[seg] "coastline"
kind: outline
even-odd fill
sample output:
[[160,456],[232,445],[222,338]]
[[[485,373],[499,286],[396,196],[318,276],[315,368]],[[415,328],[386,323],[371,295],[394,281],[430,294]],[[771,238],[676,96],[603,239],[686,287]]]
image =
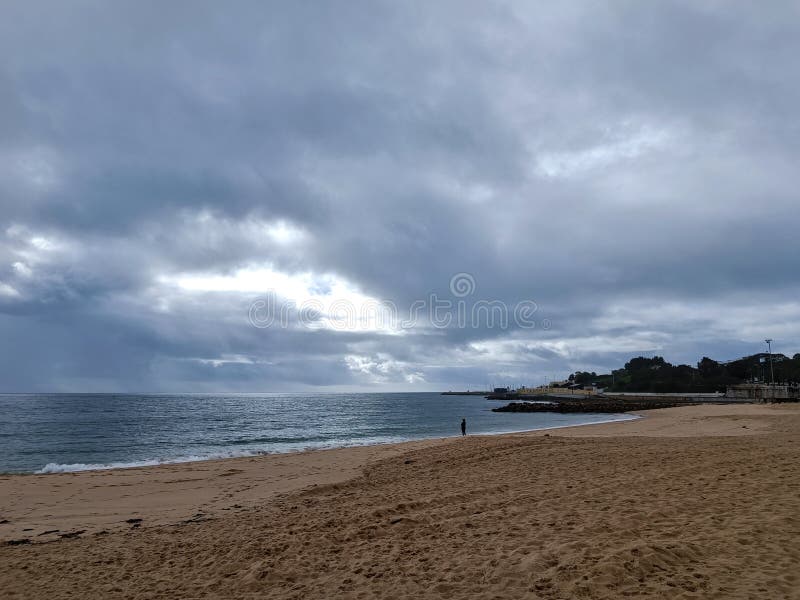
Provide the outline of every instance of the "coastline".
[[[0,544],[15,539],[31,539],[36,542],[56,541],[62,534],[79,531],[91,534],[100,531],[120,531],[129,528],[128,519],[141,519],[147,526],[176,524],[200,514],[207,515],[244,507],[311,486],[339,483],[356,476],[370,463],[416,450],[459,442],[461,435],[391,443],[296,451],[292,452],[162,463],[142,466],[48,473],[0,474],[0,520],[9,522],[0,525]],[[758,432],[761,421],[753,420],[746,431],[728,421],[723,433],[705,423],[701,431],[687,430],[687,422],[696,422],[695,416],[735,413],[737,420],[749,414],[762,415],[764,405],[738,405],[734,410],[704,405],[627,413],[636,418],[624,420],[610,419],[604,422],[468,436],[472,438],[507,438],[537,436],[583,437],[701,435],[749,435]],[[635,421],[643,426],[631,427]]]
[[[111,468],[129,468],[269,454],[432,439],[460,434],[456,418],[466,417],[470,433],[500,434],[557,425],[580,424],[599,421],[613,415],[511,415],[493,414],[483,397],[448,399],[428,392],[354,395],[319,394],[243,395],[133,395],[129,397],[101,394],[94,397],[63,394],[40,394],[26,400],[13,395],[2,407],[10,411],[4,425],[0,423],[0,475],[15,474],[73,472]],[[51,410],[58,414],[51,418],[46,415]],[[39,432],[33,437],[25,432]]]
[[[199,514],[206,515],[245,508],[274,497],[308,487],[342,482],[356,476],[370,463],[416,450],[456,442],[462,437],[455,435],[397,442],[359,445],[232,457],[202,459],[144,465],[57,472],[13,473],[0,474],[0,521],[9,521],[0,525],[0,545],[12,540],[29,539],[36,543],[59,540],[61,535],[81,530],[87,536],[102,531],[122,531],[130,528],[129,519],[141,519],[146,526],[178,524]],[[544,434],[554,430],[569,430],[628,422],[636,419],[610,419],[597,423],[559,426],[499,433],[477,434],[468,437],[481,438]]]
[[[339,445],[334,443],[320,447],[314,447],[277,451],[222,452],[208,455],[184,456],[162,459],[145,459],[137,461],[95,464],[75,463],[71,464],[49,463],[34,471],[0,471],[0,477],[15,476],[43,475],[144,468],[212,461],[254,458],[268,456],[337,450],[352,448],[378,446],[398,446],[404,444],[458,438],[458,433],[447,436],[413,437],[396,441],[369,441],[362,443],[346,443]],[[501,431],[491,431],[473,434],[473,436],[486,436],[509,435],[555,429],[586,426],[631,420],[631,416],[638,418],[633,412],[608,414],[611,418],[577,424],[547,426]]]
[[[242,597],[267,589],[279,597],[357,596],[358,590],[399,597],[467,597],[475,588],[485,593],[518,595],[529,589],[535,598],[581,594],[615,598],[623,588],[644,594],[651,583],[664,593],[671,591],[664,573],[691,597],[691,588],[728,597],[758,595],[759,585],[783,598],[798,587],[789,576],[800,562],[793,522],[797,490],[796,444],[800,436],[800,406],[703,405],[649,411],[636,420],[491,436],[473,436],[103,471],[0,477],[0,521],[0,540],[29,539],[32,543],[16,546],[0,545],[0,586],[22,597],[65,597],[79,588],[92,597],[162,597]],[[730,583],[724,573],[743,574],[753,579]],[[365,578],[369,565],[380,565],[383,575]],[[752,457],[761,456],[768,470]],[[595,557],[593,547],[606,548]]]

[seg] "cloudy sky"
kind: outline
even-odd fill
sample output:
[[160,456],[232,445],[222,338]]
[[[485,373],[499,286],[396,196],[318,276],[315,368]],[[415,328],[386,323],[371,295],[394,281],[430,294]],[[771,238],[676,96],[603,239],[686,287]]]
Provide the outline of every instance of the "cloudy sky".
[[673,362],[695,362],[705,354],[723,360],[762,350],[767,336],[782,353],[800,352],[800,168],[800,10],[795,2],[503,2],[100,2],[2,2],[0,20],[0,391],[164,391],[427,390],[538,382],[574,371],[615,368],[633,355],[658,353]]

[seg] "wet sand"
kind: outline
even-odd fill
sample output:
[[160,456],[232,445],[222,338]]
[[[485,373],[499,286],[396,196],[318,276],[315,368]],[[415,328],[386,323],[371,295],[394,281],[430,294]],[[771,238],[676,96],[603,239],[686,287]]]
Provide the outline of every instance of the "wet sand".
[[[0,590],[10,598],[378,598],[570,598],[800,598],[800,406],[708,405],[651,411],[641,420],[502,436],[458,438],[401,444],[85,473],[0,477],[0,529]],[[6,542],[23,538],[33,543],[10,546]]]

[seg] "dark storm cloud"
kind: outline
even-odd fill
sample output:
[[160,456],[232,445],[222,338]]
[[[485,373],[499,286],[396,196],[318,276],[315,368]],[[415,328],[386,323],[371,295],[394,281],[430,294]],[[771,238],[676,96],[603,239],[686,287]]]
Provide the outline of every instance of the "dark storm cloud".
[[[296,5],[261,3],[5,3],[0,10],[0,325],[6,357],[0,369],[3,390],[250,390],[372,386],[432,388],[498,382],[535,382],[573,370],[615,367],[633,354],[655,352],[688,363],[706,354],[725,359],[760,349],[759,339],[773,336],[787,353],[798,348],[797,209],[800,87],[795,58],[800,52],[800,15],[794,4],[694,2],[532,5],[528,3],[320,3]],[[433,294],[451,299],[450,277],[463,272],[473,276],[477,287],[464,301],[537,302],[536,326],[437,328],[426,322],[399,332],[319,330],[297,323],[260,329],[248,322],[249,304],[273,288],[283,300],[302,293],[393,301],[402,311]]]

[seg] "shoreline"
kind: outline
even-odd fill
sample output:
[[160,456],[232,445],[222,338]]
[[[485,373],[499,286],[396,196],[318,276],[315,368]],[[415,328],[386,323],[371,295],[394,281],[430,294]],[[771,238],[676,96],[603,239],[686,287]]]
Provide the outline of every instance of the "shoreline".
[[0,478],[0,587],[13,597],[186,598],[253,597],[303,598],[580,597],[798,597],[800,553],[796,537],[796,500],[800,485],[797,445],[800,440],[800,405],[702,405],[649,411],[641,419],[502,435],[474,436],[116,470]]
[[[325,446],[316,448],[306,448],[272,452],[268,451],[257,451],[228,456],[216,456],[212,454],[207,456],[177,457],[164,460],[158,459],[144,459],[140,461],[101,463],[48,463],[36,471],[0,471],[0,477],[10,477],[40,475],[54,475],[106,471],[112,471],[207,462],[254,458],[313,452],[322,452],[345,449],[379,446],[390,446],[439,440],[446,440],[462,437],[457,434],[443,437],[437,436],[416,438],[397,441]],[[623,413],[613,413],[618,417],[587,423],[549,426],[530,429],[469,434],[475,437],[513,435],[546,430],[582,427],[634,420],[643,416],[632,411]],[[62,470],[47,470],[51,465],[55,467],[66,467]],[[66,468],[79,465],[86,468]]]
[[[0,475],[0,521],[9,521],[0,525],[0,544],[15,539],[33,539],[37,542],[53,541],[66,533],[82,531],[87,535],[101,531],[127,530],[129,519],[142,519],[142,526],[177,524],[198,514],[208,515],[243,507],[312,486],[340,483],[359,475],[364,468],[375,462],[422,449],[457,444],[463,436],[450,436],[392,443],[310,450],[131,467],[55,473],[35,473]],[[748,413],[762,415],[770,409],[764,405],[701,405],[697,406],[650,410],[629,414],[634,418],[495,434],[468,435],[466,439],[500,440],[533,437],[605,437],[650,435],[669,438],[687,430],[689,435],[751,435],[763,430],[755,418],[745,430],[737,423]],[[711,414],[736,413],[737,425],[724,431],[713,430],[706,422],[702,432],[691,432],[680,415],[688,414],[688,421],[696,420],[691,413],[703,418]]]

